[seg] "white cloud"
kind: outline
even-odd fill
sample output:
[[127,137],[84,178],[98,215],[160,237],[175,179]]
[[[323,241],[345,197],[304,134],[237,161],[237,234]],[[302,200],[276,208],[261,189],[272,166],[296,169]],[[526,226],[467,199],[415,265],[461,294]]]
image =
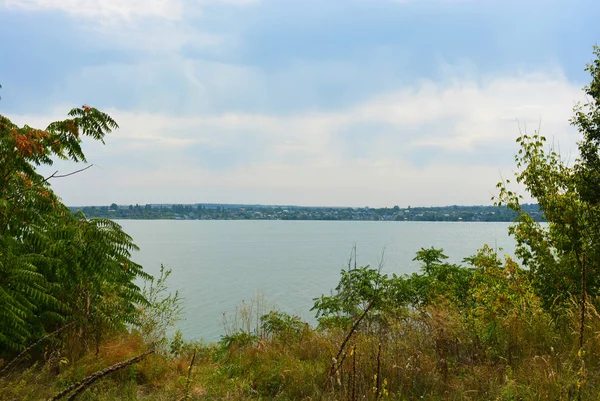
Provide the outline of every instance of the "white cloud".
[[259,3],[262,0],[201,0],[202,3],[210,3],[223,4],[227,4],[239,6],[246,6]]
[[259,2],[261,0],[204,0],[196,1],[174,0],[4,0],[4,4],[8,7],[29,11],[44,11],[55,10],[63,12],[71,16],[95,19],[104,24],[111,25],[121,22],[130,22],[134,20],[146,18],[164,19],[174,21],[182,19],[186,7],[193,13],[198,13],[198,5],[219,4],[237,6],[248,6]]
[[33,11],[57,10],[66,13],[75,17],[81,17],[98,19],[106,23],[124,20],[129,21],[139,18],[143,18],[150,17],[173,20],[179,19],[182,14],[182,3],[178,0],[5,0],[5,4],[9,7]]
[[[487,203],[501,174],[510,177],[518,127],[516,119],[530,131],[542,123],[542,133],[560,143],[564,154],[574,151],[574,133],[568,122],[574,101],[581,97],[580,89],[557,73],[498,77],[482,80],[456,80],[445,83],[426,82],[378,96],[338,112],[302,113],[286,116],[229,112],[215,115],[181,116],[108,110],[122,127],[108,139],[106,147],[87,145],[89,160],[102,166],[93,176],[57,182],[57,188],[68,204],[172,202],[243,202],[345,205],[400,205],[470,204]],[[36,123],[44,119],[18,115],[14,121]],[[347,153],[347,147],[357,150],[357,154]]]
[[[239,48],[241,39],[234,33],[227,32],[224,26],[210,27],[205,23],[204,9],[209,5],[221,4],[228,7],[244,7],[257,1],[215,0],[15,0],[0,0],[0,12],[3,6],[8,9],[31,12],[60,11],[72,17],[76,24],[78,32],[73,34],[82,37],[86,47],[108,54],[119,54],[118,61],[98,59],[91,63],[85,63],[77,70],[70,69],[71,75],[66,80],[81,80],[73,85],[78,88],[89,86],[95,87],[95,93],[100,93],[116,79],[122,79],[127,82],[138,81],[145,76],[160,73],[164,75],[173,72],[173,64],[178,64],[176,68],[181,68],[185,63],[182,54],[201,54],[206,57],[218,59],[224,55],[230,55]],[[66,82],[60,86],[64,93],[63,87],[70,84]],[[108,75],[108,82],[100,82]],[[204,63],[198,72],[203,72],[202,67],[209,63]],[[218,64],[211,68],[220,68]]]
[[[231,36],[206,32],[188,24],[178,21],[163,20],[133,24],[123,24],[118,27],[104,25],[95,27],[95,33],[99,33],[99,47],[118,51],[141,53],[163,61],[166,55],[177,54],[184,46],[188,49],[193,50],[211,49],[216,51],[220,49],[229,48],[235,41]],[[131,65],[125,65],[124,70],[130,69]],[[152,63],[155,61],[146,59],[142,61]],[[100,69],[108,66],[102,65]]]

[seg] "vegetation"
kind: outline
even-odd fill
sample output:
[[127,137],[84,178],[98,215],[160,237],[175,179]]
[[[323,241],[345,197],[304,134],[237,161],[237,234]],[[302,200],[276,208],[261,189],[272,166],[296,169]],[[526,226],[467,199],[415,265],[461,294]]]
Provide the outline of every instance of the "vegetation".
[[[600,315],[597,311],[600,294],[599,264],[600,213],[600,49],[594,48],[596,60],[587,67],[593,79],[586,91],[588,103],[576,106],[572,122],[582,134],[579,158],[569,165],[552,149],[544,151],[545,139],[538,133],[520,135],[516,179],[535,198],[548,224],[540,224],[527,212],[508,181],[500,182],[497,202],[513,210],[517,219],[510,230],[517,242],[519,263],[484,246],[460,265],[448,263],[442,249],[421,249],[414,258],[421,263],[420,272],[405,276],[385,275],[377,268],[357,265],[352,257],[334,292],[313,300],[319,323],[314,329],[297,318],[277,310],[266,310],[261,300],[240,306],[226,323],[226,332],[220,342],[208,345],[184,341],[179,331],[168,340],[167,328],[175,322],[180,306],[179,296],[165,293],[168,268],[141,290],[133,280],[148,277],[128,257],[135,246],[116,224],[106,220],[88,220],[82,213],[70,214],[50,190],[49,179],[35,174],[34,166],[50,162],[50,154],[83,161],[79,147],[79,131],[100,140],[116,124],[100,111],[86,107],[72,111],[72,119],[51,125],[44,131],[16,127],[3,117],[0,124],[2,161],[2,245],[0,253],[0,349],[6,361],[0,372],[0,399],[46,399],[70,393],[70,399],[106,400],[117,399],[305,399],[546,400],[598,399],[600,393]],[[24,349],[30,363],[13,363],[15,354]]]
[[[167,349],[100,381],[81,395],[82,399],[98,400],[119,399],[344,399],[445,399],[464,400],[573,399],[582,387],[582,399],[595,399],[600,378],[600,339],[593,335],[586,341],[583,357],[587,371],[585,385],[580,384],[577,336],[572,336],[579,323],[577,305],[565,308],[560,324],[553,313],[545,309],[526,272],[510,259],[501,260],[490,248],[484,247],[478,254],[468,259],[466,268],[446,263],[442,251],[437,249],[422,249],[417,256],[421,262],[421,271],[407,277],[387,276],[370,267],[353,267],[343,272],[339,287],[332,295],[315,299],[315,309],[320,315],[320,327],[312,328],[295,317],[276,310],[269,311],[256,318],[262,309],[260,300],[240,306],[228,326],[227,333],[219,343],[207,345],[182,341],[175,336]],[[93,352],[76,361],[61,365],[58,374],[45,367],[33,366],[5,379],[1,393],[5,398],[37,399],[49,397],[99,370],[143,353],[147,348],[144,338],[134,332],[110,337],[103,342],[96,356]],[[590,315],[587,331],[600,331],[600,318]]]

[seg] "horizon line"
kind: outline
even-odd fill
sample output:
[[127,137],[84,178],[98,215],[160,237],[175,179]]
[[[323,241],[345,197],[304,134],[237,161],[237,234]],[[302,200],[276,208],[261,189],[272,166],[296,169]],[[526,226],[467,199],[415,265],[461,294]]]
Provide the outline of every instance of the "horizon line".
[[[326,206],[322,205],[318,206],[313,205],[309,206],[305,205],[285,204],[250,203],[227,203],[207,202],[185,203],[137,203],[121,204],[112,202],[118,206],[133,206],[135,205],[144,206],[148,205],[153,206],[167,206],[180,205],[187,206],[191,205],[195,206],[202,205],[227,206],[273,207],[315,208],[323,208],[342,209],[346,208],[357,209],[363,209],[367,208],[372,209],[381,209],[383,208],[392,209],[397,206],[399,209],[426,208],[468,207],[507,207],[505,206],[474,204],[462,205],[454,204],[431,206],[415,206],[409,205],[405,207],[402,207],[398,205],[377,207],[371,206]],[[106,205],[66,205],[70,208],[89,207],[98,207],[111,206],[112,204]],[[522,206],[537,205],[537,203],[523,203]]]

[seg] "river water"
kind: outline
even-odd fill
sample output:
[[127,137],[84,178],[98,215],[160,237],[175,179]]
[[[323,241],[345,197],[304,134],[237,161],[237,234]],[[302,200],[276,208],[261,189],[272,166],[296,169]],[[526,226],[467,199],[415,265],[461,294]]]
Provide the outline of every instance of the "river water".
[[508,235],[509,223],[391,222],[348,221],[229,221],[117,220],[141,249],[132,257],[152,275],[158,273],[161,263],[173,270],[168,283],[170,289],[179,291],[184,300],[184,312],[178,325],[187,339],[218,340],[224,333],[223,312],[231,313],[244,301],[248,302],[258,293],[269,305],[274,305],[280,310],[298,315],[308,322],[314,323],[314,314],[310,311],[314,298],[331,291],[338,283],[340,270],[347,266],[352,247],[356,244],[358,265],[382,266],[382,272],[400,275],[418,270],[418,265],[412,260],[419,249],[433,246],[443,249],[450,262],[460,263],[464,257],[472,255],[486,243],[503,254],[513,255],[515,242]]

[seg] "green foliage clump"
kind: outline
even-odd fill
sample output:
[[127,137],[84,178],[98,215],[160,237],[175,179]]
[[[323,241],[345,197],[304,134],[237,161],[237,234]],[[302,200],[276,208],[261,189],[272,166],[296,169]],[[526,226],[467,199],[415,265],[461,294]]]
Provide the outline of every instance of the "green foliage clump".
[[[182,310],[181,299],[178,291],[171,293],[168,291],[166,283],[172,271],[161,264],[159,275],[154,279],[147,281],[141,292],[145,302],[139,304],[135,322],[134,323],[142,335],[146,343],[151,344],[157,349],[166,349],[168,343],[167,332],[169,328],[173,327],[180,317]],[[180,347],[174,346],[172,341],[170,347],[176,351]],[[181,337],[181,332],[177,331],[175,335]],[[174,338],[175,344],[181,341]]]
[[295,337],[299,337],[306,328],[307,325],[297,316],[294,316],[287,313],[273,310],[261,317],[261,329],[266,336],[275,337],[280,337],[285,338],[289,336]]
[[454,303],[462,305],[468,302],[468,294],[473,273],[472,269],[444,262],[447,258],[442,249],[432,248],[419,250],[414,260],[422,262],[420,272],[402,276],[382,274],[379,269],[375,269],[368,266],[357,267],[342,270],[339,284],[332,295],[315,298],[313,309],[321,327],[347,327],[357,319],[370,307],[367,319],[371,324],[377,322],[382,323],[385,318],[395,314],[404,314],[408,308],[424,307],[442,295]]

